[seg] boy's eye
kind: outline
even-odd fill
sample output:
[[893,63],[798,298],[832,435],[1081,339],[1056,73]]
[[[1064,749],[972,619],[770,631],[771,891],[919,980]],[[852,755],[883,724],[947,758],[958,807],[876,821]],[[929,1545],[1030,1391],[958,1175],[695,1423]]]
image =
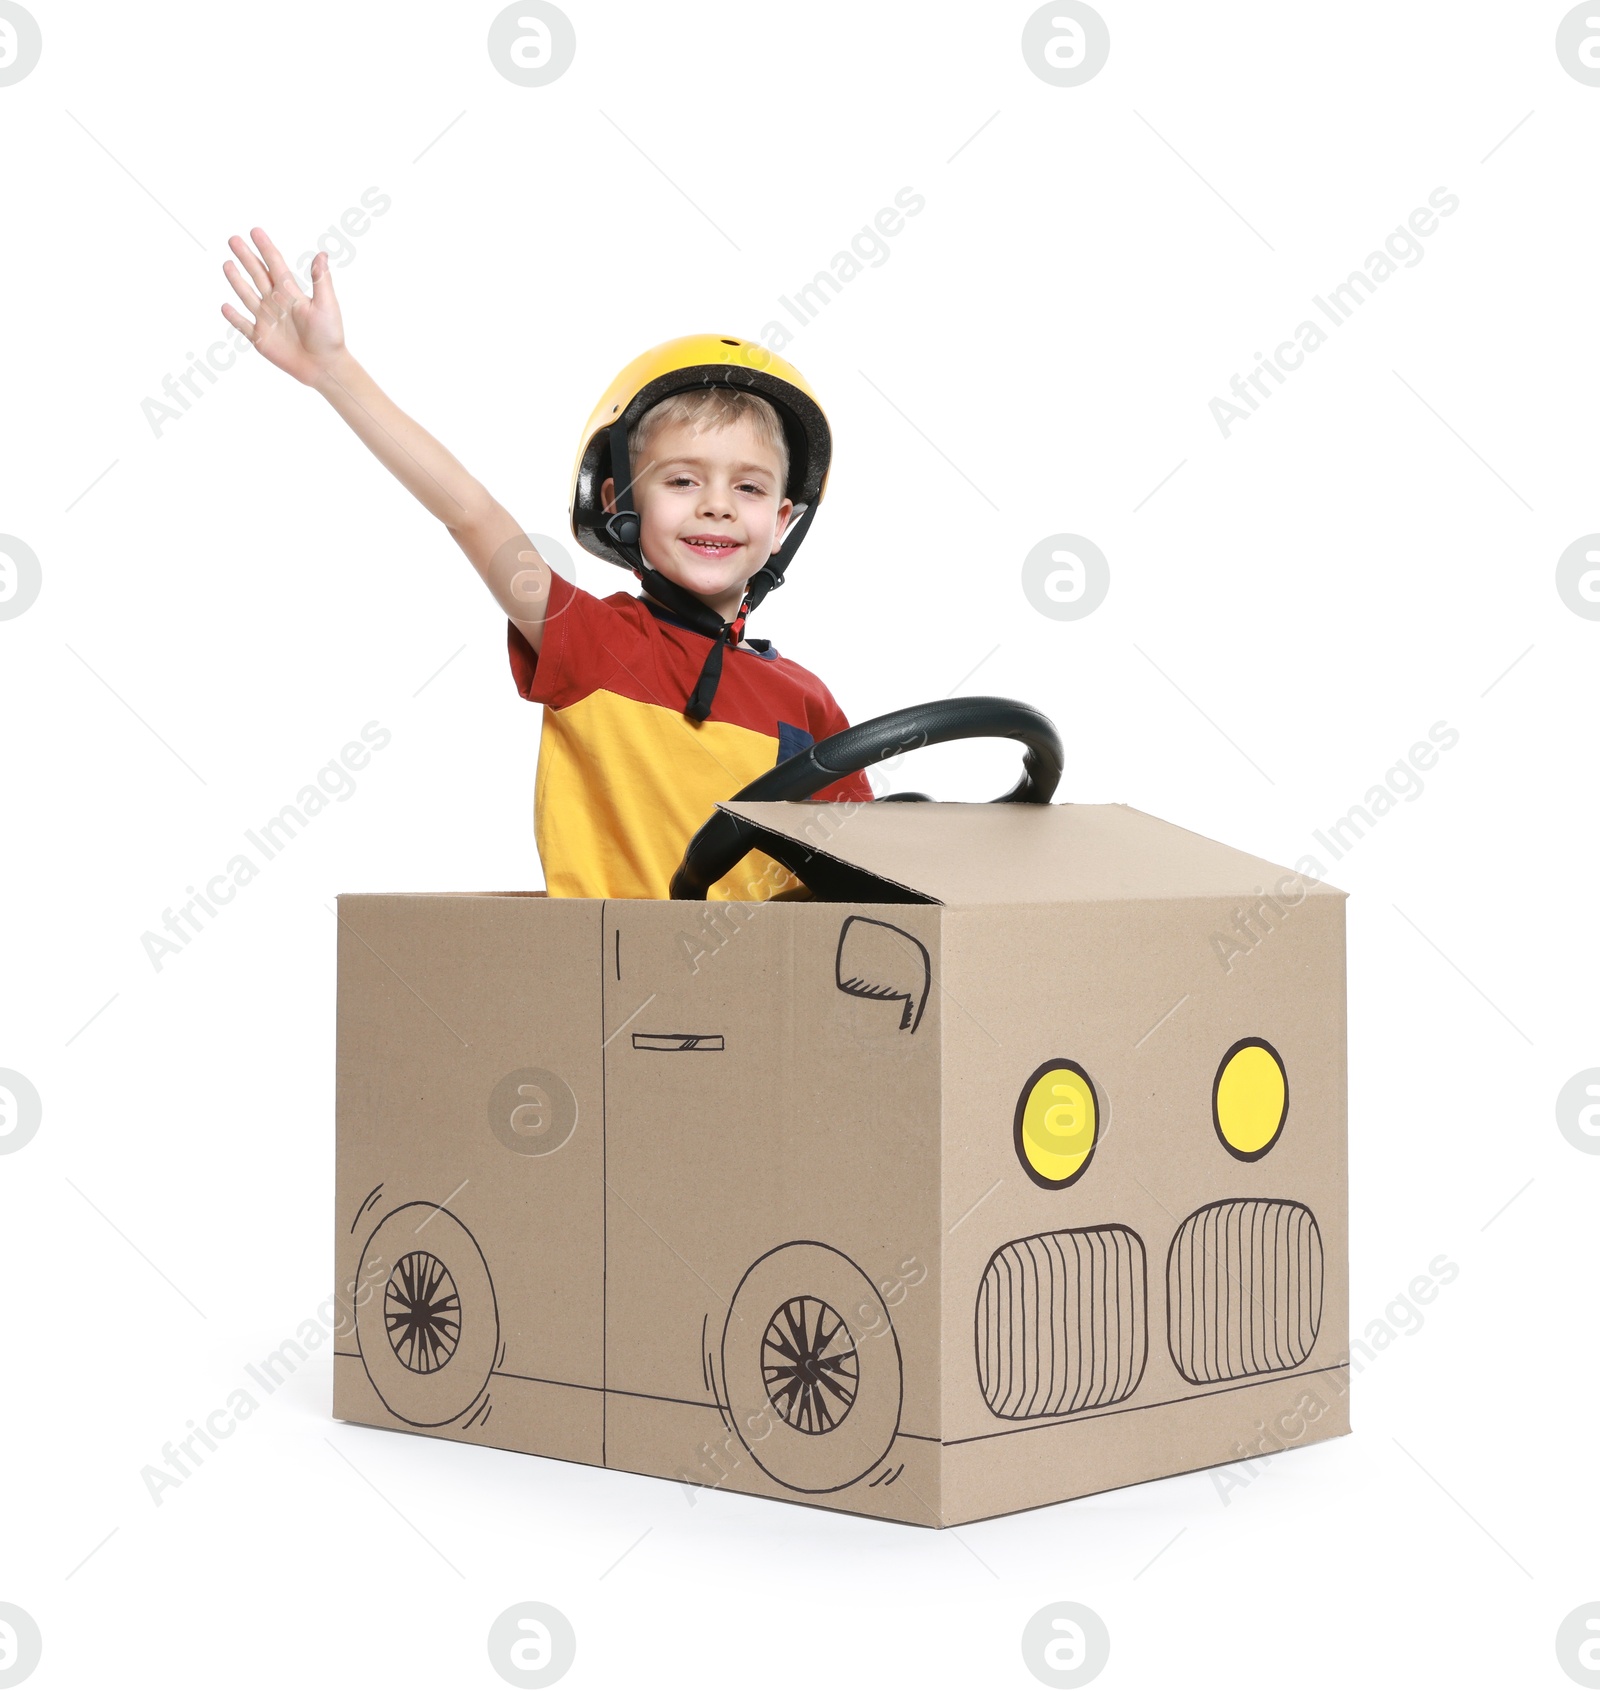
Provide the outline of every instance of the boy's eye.
[[[762,484],[747,481],[738,485],[737,490],[758,497],[765,497],[767,490]],[[667,477],[666,485],[673,487],[693,485],[693,478],[683,472]]]

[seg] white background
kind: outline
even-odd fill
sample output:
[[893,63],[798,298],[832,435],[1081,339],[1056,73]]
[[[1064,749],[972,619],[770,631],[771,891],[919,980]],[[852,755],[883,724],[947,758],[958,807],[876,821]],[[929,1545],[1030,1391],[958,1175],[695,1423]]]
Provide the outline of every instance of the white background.
[[[1358,1],[1335,8],[1105,1],[1110,62],[1080,88],[1036,77],[1019,47],[1029,7],[570,3],[578,56],[549,87],[518,88],[489,62],[491,6],[343,5],[320,11],[37,3],[44,57],[0,98],[6,213],[0,527],[39,554],[43,591],[0,631],[5,806],[0,1061],[39,1088],[43,1127],[0,1167],[4,1450],[0,1590],[43,1629],[39,1683],[495,1685],[487,1628],[513,1602],[552,1602],[578,1631],[571,1685],[1032,1684],[1018,1640],[1044,1603],[1086,1602],[1111,1629],[1106,1686],[1566,1685],[1553,1644],[1562,1617],[1598,1599],[1594,1226],[1600,1167],[1556,1131],[1557,1090],[1600,1059],[1594,965],[1596,624],[1561,602],[1555,560],[1600,521],[1595,501],[1594,156],[1600,98],[1557,61],[1558,5]],[[555,1462],[335,1424],[323,1352],[158,1508],[140,1477],[331,1292],[335,894],[350,890],[539,886],[530,815],[539,715],[512,688],[501,616],[454,544],[318,399],[249,352],[157,435],[140,405],[226,329],[225,240],[258,224],[297,258],[373,186],[391,199],[334,273],[352,351],[531,531],[562,535],[576,432],[611,373],[641,348],[694,329],[752,336],[904,186],[927,206],[786,350],[823,399],[837,436],[833,483],[798,565],[752,627],[826,679],[853,721],[954,690],[1025,698],[1061,725],[1068,800],[1120,801],[1289,864],[1442,720],[1460,742],[1328,875],[1349,892],[1353,1331],[1359,1336],[1443,1252],[1461,1272],[1354,1383],[1355,1436],[1284,1455],[1225,1501],[1206,1472],[937,1534]],[[393,733],[347,802],[336,803],[159,972],[140,940],[372,720]],[[1460,209],[1228,439],[1208,407],[1440,186]],[[1110,594],[1083,620],[1046,619],[1022,595],[1023,556],[1060,532],[1087,535],[1110,560]],[[1012,747],[925,753],[893,778],[947,798],[987,798],[1014,780]],[[579,581],[609,593],[628,578],[581,557]]]

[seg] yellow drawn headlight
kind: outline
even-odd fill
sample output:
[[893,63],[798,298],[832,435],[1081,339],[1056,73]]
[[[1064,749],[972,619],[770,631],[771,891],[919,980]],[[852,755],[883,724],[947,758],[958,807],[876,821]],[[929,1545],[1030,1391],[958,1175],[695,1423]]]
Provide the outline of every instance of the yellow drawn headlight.
[[1064,1188],[1082,1175],[1097,1144],[1100,1111],[1096,1090],[1086,1072],[1078,1065],[1060,1058],[1042,1064],[1024,1085],[1016,1109],[1014,1127],[1017,1155],[1035,1183],[1053,1189]]
[[1213,1119],[1216,1132],[1226,1148],[1240,1160],[1253,1161],[1263,1157],[1278,1139],[1288,1112],[1288,1089],[1285,1069],[1279,1053],[1263,1039],[1247,1037],[1230,1048],[1221,1063],[1213,1086]]

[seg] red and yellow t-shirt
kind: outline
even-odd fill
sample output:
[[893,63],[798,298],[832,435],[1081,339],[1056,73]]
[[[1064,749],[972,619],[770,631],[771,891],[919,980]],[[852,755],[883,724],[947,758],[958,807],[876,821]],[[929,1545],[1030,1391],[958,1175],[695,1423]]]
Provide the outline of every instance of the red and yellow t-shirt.
[[[551,896],[665,898],[689,840],[721,802],[777,763],[849,725],[823,682],[771,649],[761,653],[744,644],[724,650],[722,672],[709,718],[699,724],[682,713],[709,650],[709,637],[643,597],[621,592],[600,599],[553,575],[539,652],[508,622],[510,665],[521,696],[545,706],[535,788],[535,839]],[[754,851],[709,890],[713,899],[761,899],[797,886],[791,874]],[[820,789],[819,800],[872,798],[863,772]]]

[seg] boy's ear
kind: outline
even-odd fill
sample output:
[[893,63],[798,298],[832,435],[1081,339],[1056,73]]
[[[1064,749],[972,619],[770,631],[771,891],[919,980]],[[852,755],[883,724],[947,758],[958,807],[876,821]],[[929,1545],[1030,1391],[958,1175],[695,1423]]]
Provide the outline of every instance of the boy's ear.
[[600,491],[602,506],[607,513],[615,513],[616,509],[614,495],[614,479],[609,476],[602,482]]
[[776,553],[784,543],[795,508],[792,500],[785,498],[780,504],[778,512],[778,526],[773,546],[773,552]]

